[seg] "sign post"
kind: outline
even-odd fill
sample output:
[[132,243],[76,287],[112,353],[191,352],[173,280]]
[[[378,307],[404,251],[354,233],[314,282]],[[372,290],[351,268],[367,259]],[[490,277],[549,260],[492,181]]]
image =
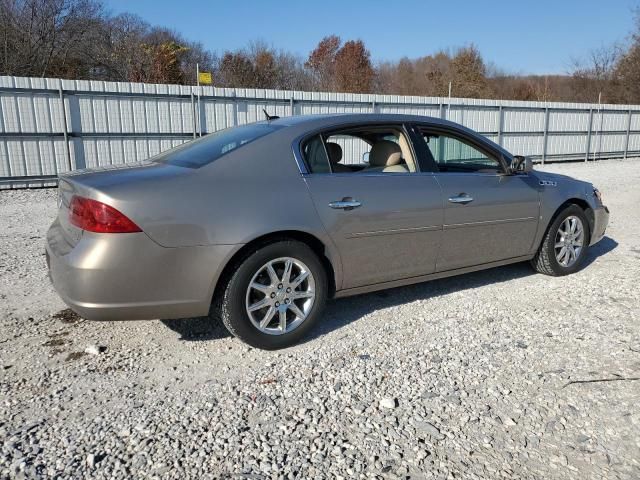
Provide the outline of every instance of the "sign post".
[[202,137],[201,105],[201,84],[208,85],[212,85],[212,76],[211,72],[201,72],[199,68],[199,64],[197,62],[196,67],[197,91],[197,101],[198,111],[197,116],[198,132],[198,136]]
[[200,137],[202,136],[201,119],[200,100],[201,96],[200,87],[200,78],[199,65],[197,62],[196,66],[197,88],[197,114],[198,136]]

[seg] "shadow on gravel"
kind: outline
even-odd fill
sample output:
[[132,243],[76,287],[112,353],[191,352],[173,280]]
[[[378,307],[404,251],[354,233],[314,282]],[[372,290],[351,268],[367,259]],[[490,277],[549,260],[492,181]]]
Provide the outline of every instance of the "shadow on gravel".
[[[341,299],[334,300],[328,303],[324,316],[324,320],[315,328],[306,340],[308,341],[340,328],[374,311],[391,307],[418,300],[426,300],[430,298],[454,292],[512,280],[536,274],[527,262],[519,263],[432,281]],[[605,237],[599,242],[590,248],[583,268],[587,267],[599,257],[608,253],[617,247],[618,243],[609,237]]]
[[599,257],[604,255],[615,249],[619,244],[613,239],[607,236],[605,236],[596,244],[590,247],[587,254],[583,268],[587,267],[592,263]]
[[[323,319],[304,341],[308,341],[340,328],[372,312],[418,300],[424,300],[434,297],[468,289],[472,289],[491,284],[504,282],[536,274],[527,262],[506,266],[402,287],[330,301],[327,306]],[[181,335],[180,340],[187,341],[205,341],[225,338],[231,335],[219,320],[207,317],[161,320],[164,325]],[[590,248],[585,263],[586,268],[598,258],[615,249],[619,244],[609,237],[604,237],[600,242]]]
[[315,328],[307,340],[311,340],[344,326],[372,312],[419,300],[427,300],[434,297],[451,293],[480,287],[491,284],[504,282],[536,274],[527,263],[519,263],[502,267],[498,267],[487,270],[401,287],[351,297],[336,299],[328,303],[323,321]]
[[188,341],[203,341],[221,339],[231,336],[220,320],[208,317],[196,317],[194,318],[172,319],[161,320],[162,323],[170,329],[180,334],[179,340]]

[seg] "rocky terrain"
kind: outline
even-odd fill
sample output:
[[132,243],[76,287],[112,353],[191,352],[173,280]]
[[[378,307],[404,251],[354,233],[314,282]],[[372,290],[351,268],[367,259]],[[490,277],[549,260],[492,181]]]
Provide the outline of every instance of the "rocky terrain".
[[0,478],[337,478],[543,478],[640,478],[640,160],[544,166],[544,168],[595,182],[613,213],[606,238],[591,250],[586,269],[570,277],[552,278],[535,274],[526,263],[330,302],[322,325],[300,346],[277,352],[253,350],[227,334],[223,327],[207,319],[192,319],[102,323],[86,321],[69,312],[48,283],[43,246],[46,231],[55,214],[55,190],[1,191],[0,200]]

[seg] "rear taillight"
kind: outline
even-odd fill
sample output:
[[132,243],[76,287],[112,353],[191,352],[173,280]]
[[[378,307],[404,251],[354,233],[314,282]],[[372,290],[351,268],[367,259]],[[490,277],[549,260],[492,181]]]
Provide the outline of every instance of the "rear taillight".
[[70,222],[74,225],[84,230],[99,233],[126,233],[141,232],[142,230],[126,216],[114,208],[96,200],[78,196],[73,196],[70,205]]

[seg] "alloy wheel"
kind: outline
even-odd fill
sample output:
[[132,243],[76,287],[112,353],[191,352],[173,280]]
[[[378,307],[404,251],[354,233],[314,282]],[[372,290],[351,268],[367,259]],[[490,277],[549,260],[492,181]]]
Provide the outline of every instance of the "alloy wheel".
[[554,247],[556,259],[561,266],[567,268],[573,266],[578,259],[584,246],[584,228],[582,220],[578,216],[570,215],[560,225],[556,234],[555,243]]
[[247,288],[245,305],[247,313],[251,322],[260,332],[272,335],[281,335],[291,332],[302,324],[310,313],[315,301],[316,293],[314,277],[307,265],[297,259],[290,257],[282,257],[270,261],[265,264],[254,274]]

